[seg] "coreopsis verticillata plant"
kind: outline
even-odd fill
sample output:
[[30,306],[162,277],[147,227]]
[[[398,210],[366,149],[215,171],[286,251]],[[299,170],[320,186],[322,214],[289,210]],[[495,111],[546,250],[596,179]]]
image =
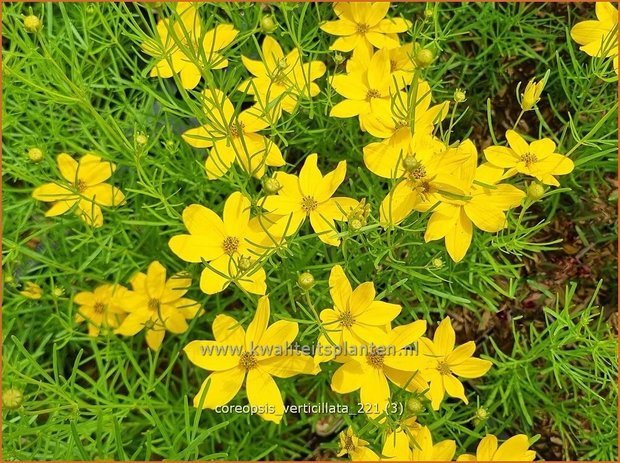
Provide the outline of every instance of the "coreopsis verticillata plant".
[[492,365],[490,361],[472,357],[476,348],[474,341],[470,341],[455,348],[455,331],[448,316],[439,325],[432,340],[422,336],[418,344],[418,354],[421,362],[420,375],[431,384],[425,394],[430,398],[433,410],[438,410],[446,394],[451,397],[459,398],[467,404],[468,400],[462,384],[454,375],[466,378],[477,378],[485,375]]
[[355,435],[352,428],[348,427],[346,431],[339,432],[339,451],[337,455],[339,457],[346,455],[349,455],[352,461],[378,461],[379,459],[378,455],[368,447],[368,442],[360,438]]
[[33,282],[25,282],[24,289],[20,291],[21,295],[29,299],[36,300],[41,299],[44,292],[40,285]]
[[235,192],[229,196],[224,205],[223,217],[221,218],[212,210],[197,204],[193,204],[185,208],[182,215],[183,222],[189,233],[172,237],[169,241],[169,247],[182,260],[193,263],[206,263],[206,268],[201,272],[200,289],[207,294],[215,294],[222,291],[232,282],[250,293],[263,295],[266,291],[266,274],[259,261],[266,248],[260,245],[267,240],[259,227],[252,226],[250,218],[251,201],[240,192]]
[[389,48],[397,48],[400,44],[394,34],[407,31],[411,26],[411,22],[402,18],[386,18],[390,6],[390,2],[358,3],[354,2],[346,3],[334,3],[334,10],[339,20],[325,22],[320,26],[321,30],[338,37],[330,47],[330,50],[348,52],[358,48],[370,50],[374,47],[378,49]]
[[423,391],[427,383],[418,374],[422,364],[421,360],[410,346],[424,335],[426,328],[426,321],[418,320],[411,323],[395,327],[389,331],[385,337],[385,344],[365,343],[350,344],[344,354],[336,357],[336,361],[343,363],[332,376],[331,385],[332,390],[341,394],[346,394],[360,389],[360,402],[363,406],[363,410],[372,420],[387,412],[390,402],[390,390],[388,379],[396,385],[409,391]]
[[291,346],[298,333],[298,324],[292,321],[280,320],[269,326],[270,304],[268,297],[264,296],[259,299],[255,315],[246,332],[236,320],[226,315],[218,315],[213,322],[213,333],[215,340],[194,341],[185,346],[184,351],[192,363],[199,367],[213,372],[203,383],[201,389],[194,398],[194,406],[212,409],[227,404],[236,396],[245,381],[248,400],[251,406],[255,407],[262,418],[279,424],[284,414],[284,405],[281,393],[273,377],[288,378],[300,374],[316,374],[320,371],[310,356],[292,349]]
[[42,201],[54,203],[45,215],[49,217],[61,215],[76,206],[76,212],[86,224],[99,228],[103,223],[103,216],[101,206],[117,206],[123,203],[125,198],[121,190],[105,182],[109,179],[116,169],[116,165],[110,162],[102,161],[100,156],[92,154],[85,154],[78,162],[65,152],[57,156],[57,164],[63,180],[59,183],[48,183],[38,187],[32,192],[32,198]]
[[191,278],[183,274],[177,274],[166,280],[166,269],[158,261],[154,261],[149,266],[146,274],[141,272],[136,273],[131,279],[132,291],[127,291],[123,301],[123,307],[129,313],[114,333],[132,337],[142,330],[146,328],[146,342],[150,349],[159,350],[166,331],[176,334],[184,333],[189,328],[186,320],[192,319],[201,312],[200,305],[195,301],[184,297],[191,284]]
[[[289,113],[293,112],[301,98],[312,98],[320,93],[320,88],[314,81],[323,75],[327,69],[322,61],[303,62],[298,49],[294,49],[285,55],[279,43],[272,36],[267,36],[263,39],[262,48],[262,61],[253,60],[245,56],[240,57],[246,69],[254,76],[239,85],[238,90],[254,96],[255,101],[263,108],[278,107]],[[279,110],[275,114],[280,115]]]
[[142,51],[158,59],[149,74],[153,77],[171,78],[178,73],[183,88],[192,89],[197,86],[205,70],[212,70],[226,68],[229,61],[219,52],[232,43],[238,33],[231,24],[221,24],[208,31],[204,32],[200,16],[198,12],[199,3],[180,2],[175,4],[175,12],[173,16],[160,20],[156,28],[158,37],[154,39],[149,39],[142,44]]
[[111,330],[118,327],[122,322],[126,316],[125,303],[125,298],[128,292],[127,288],[117,284],[103,284],[91,292],[80,292],[76,294],[73,300],[79,306],[75,316],[76,323],[86,322],[88,327],[88,332],[89,336],[97,337],[102,330]]
[[265,166],[283,166],[285,162],[277,145],[263,135],[257,133],[270,126],[270,116],[262,112],[257,105],[251,107],[237,114],[232,104],[222,91],[215,89],[206,89],[203,93],[203,105],[205,117],[205,122],[202,126],[186,131],[183,135],[184,140],[191,145],[198,148],[210,148],[209,154],[205,162],[205,168],[209,179],[215,179],[225,175],[235,161],[248,173],[258,178],[262,177],[265,171]]
[[332,197],[346,176],[346,161],[339,162],[335,170],[330,172],[323,176],[317,165],[318,154],[314,153],[307,157],[298,176],[277,171],[274,178],[281,184],[281,189],[274,195],[269,195],[259,202],[262,207],[273,214],[282,216],[280,220],[269,230],[280,236],[296,232],[300,227],[306,218],[310,219],[311,226],[321,241],[329,245],[338,246],[341,240],[337,235],[336,221],[347,222],[348,214],[358,206],[358,200],[346,197]]
[[536,452],[529,449],[530,444],[527,436],[522,434],[511,437],[498,447],[498,442],[497,437],[491,434],[487,434],[480,442],[477,448],[476,455],[468,454],[460,455],[456,461],[477,461],[481,462],[494,461],[533,461],[536,457]]
[[446,149],[435,153],[433,149],[425,150],[420,149],[414,154],[407,155],[402,161],[402,173],[397,184],[386,196],[380,205],[380,223],[386,227],[398,224],[414,211],[425,212],[446,197],[463,197],[468,186],[463,185],[456,175],[469,155],[458,147]]
[[459,198],[442,197],[440,204],[435,207],[429,220],[424,238],[426,242],[440,239],[444,239],[448,253],[455,262],[462,260],[470,246],[473,234],[473,225],[486,232],[495,233],[503,229],[507,226],[505,211],[520,205],[525,196],[524,192],[511,185],[497,183],[503,178],[504,170],[493,166],[487,163],[476,168],[478,155],[475,146],[470,140],[465,140],[457,149],[469,156],[462,163],[458,173],[459,181],[463,189],[464,196]]
[[555,152],[556,145],[550,138],[545,138],[528,143],[523,137],[513,130],[508,130],[505,135],[510,147],[496,146],[487,147],[484,151],[486,159],[492,164],[498,167],[507,169],[504,177],[510,177],[518,173],[524,174],[534,177],[545,185],[560,186],[555,176],[568,174],[575,168],[572,160],[566,156]]
[[617,75],[618,71],[618,11],[612,2],[595,2],[595,9],[597,20],[588,20],[577,23],[571,30],[571,37],[581,46],[580,49],[590,56],[595,57],[600,57],[613,58],[613,66]]
[[388,50],[379,50],[370,58],[366,71],[343,74],[336,74],[329,82],[336,92],[345,98],[331,109],[330,116],[344,118],[359,116],[361,126],[365,128],[365,117],[375,111],[375,105],[381,101],[390,102],[393,94],[404,87],[404,82],[395,81],[392,77],[390,60]]
[[333,303],[333,308],[322,310],[320,314],[320,318],[324,332],[318,339],[315,361],[320,362],[329,360],[336,355],[335,346],[362,342],[384,344],[387,338],[387,327],[397,317],[401,310],[399,305],[375,300],[375,290],[373,282],[366,282],[361,284],[353,290],[340,264],[331,268],[329,283],[329,288]]

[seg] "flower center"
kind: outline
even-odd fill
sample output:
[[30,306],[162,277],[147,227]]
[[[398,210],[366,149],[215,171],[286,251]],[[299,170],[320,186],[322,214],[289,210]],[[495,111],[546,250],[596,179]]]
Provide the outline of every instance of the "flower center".
[[409,171],[409,175],[411,179],[418,180],[425,178],[427,174],[426,170],[424,166],[418,163],[419,164]]
[[370,89],[367,91],[366,100],[369,101],[373,98],[377,98],[381,97],[381,93],[376,89]]
[[257,366],[257,361],[254,354],[250,352],[244,352],[241,356],[239,361],[239,365],[247,371],[251,370]]
[[397,70],[397,62],[394,60],[390,60],[390,72],[393,72]]
[[352,436],[346,436],[344,440],[344,444],[343,447],[348,453],[353,452],[356,448],[356,447],[353,441]]
[[366,34],[369,30],[370,29],[369,25],[365,24],[358,24],[357,27],[357,33],[360,34]]
[[159,310],[160,305],[160,301],[157,299],[151,298],[148,303],[148,308],[153,311],[155,311]]
[[530,167],[533,163],[537,163],[538,159],[536,155],[531,153],[527,153],[521,156],[521,161],[524,162],[527,167]]
[[442,376],[443,375],[450,375],[451,371],[449,365],[444,361],[439,361],[437,364],[436,368]]
[[95,313],[100,314],[104,312],[105,308],[105,304],[101,302],[96,302],[93,308]]
[[87,187],[87,183],[82,180],[78,180],[76,187],[78,192],[79,193],[83,193]]
[[406,120],[400,120],[395,124],[395,128],[398,129],[409,126],[409,122]]
[[237,138],[243,130],[244,126],[243,122],[237,121],[232,123],[229,127],[228,131],[231,138]]
[[238,249],[239,245],[239,240],[237,237],[229,236],[223,240],[223,248],[225,253],[229,255],[233,255]]
[[375,368],[380,369],[384,368],[383,367],[384,361],[384,354],[374,351],[367,355],[367,360],[368,364]]
[[340,325],[347,328],[351,327],[355,322],[355,320],[353,316],[349,310],[340,313],[341,316],[339,320],[340,321]]
[[314,198],[313,196],[305,196],[302,198],[301,205],[302,209],[308,214],[316,209],[318,205],[318,203]]

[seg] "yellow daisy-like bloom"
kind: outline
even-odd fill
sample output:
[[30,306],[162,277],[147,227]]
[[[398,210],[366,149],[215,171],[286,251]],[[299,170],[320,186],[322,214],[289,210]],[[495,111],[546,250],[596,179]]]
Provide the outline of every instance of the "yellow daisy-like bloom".
[[399,90],[404,87],[404,83],[395,83],[392,78],[390,61],[388,50],[379,50],[371,58],[366,71],[335,75],[330,82],[335,91],[345,98],[331,109],[330,117],[346,118],[359,116],[361,125],[365,129],[365,119],[367,115],[376,111],[377,102],[391,102],[391,96]]
[[325,333],[320,336],[317,345],[317,354],[314,361],[321,362],[326,361],[334,357],[336,353],[333,346],[362,342],[382,344],[386,341],[387,327],[397,317],[401,310],[399,305],[375,300],[375,288],[372,282],[361,283],[354,291],[340,264],[331,269],[329,281],[330,292],[334,305],[333,309],[326,309],[320,312],[320,317]]
[[[432,139],[425,150],[417,149],[415,154],[402,157],[396,161],[397,169],[403,173],[399,182],[384,199],[380,207],[380,220],[383,226],[397,225],[414,211],[426,212],[433,206],[447,197],[462,197],[469,186],[464,184],[456,175],[468,157],[468,153],[458,148],[451,148],[438,153],[434,151]],[[441,143],[438,147],[444,147]]]
[[536,452],[529,449],[529,444],[528,437],[523,434],[516,435],[510,438],[498,447],[498,441],[495,435],[487,434],[480,442],[477,448],[476,455],[465,454],[458,457],[456,461],[478,461],[482,462],[489,461],[533,461],[536,457]]
[[172,17],[160,20],[156,26],[158,39],[150,39],[143,43],[142,48],[144,52],[158,59],[150,73],[152,77],[157,76],[168,79],[178,73],[184,89],[192,89],[197,86],[205,69],[221,69],[227,67],[229,61],[218,52],[231,44],[238,33],[231,24],[221,24],[203,34],[201,20],[197,9],[199,4],[180,2],[174,5],[176,14]]
[[340,244],[335,221],[347,221],[349,213],[359,205],[358,201],[347,197],[332,197],[339,186],[344,180],[346,173],[346,161],[339,162],[337,168],[323,176],[317,166],[318,155],[314,153],[307,157],[298,177],[294,175],[281,172],[275,173],[275,178],[282,187],[276,195],[266,196],[260,204],[268,211],[282,217],[277,226],[272,229],[276,235],[292,234],[298,230],[306,218],[310,219],[311,226],[321,241],[327,244],[336,246]]
[[100,157],[93,154],[86,154],[77,162],[69,154],[63,153],[57,156],[58,167],[64,181],[60,183],[48,183],[36,188],[32,194],[33,198],[42,201],[54,203],[45,215],[49,217],[61,215],[77,205],[76,211],[80,218],[89,225],[99,228],[103,223],[103,217],[101,206],[116,206],[122,204],[125,198],[123,193],[117,188],[109,184],[105,183],[116,169],[116,165],[110,162],[102,161]]
[[74,296],[74,302],[79,306],[75,318],[76,323],[80,323],[86,321],[88,325],[88,335],[94,337],[98,336],[101,330],[106,329],[113,329],[119,326],[126,315],[125,304],[125,298],[128,292],[127,288],[120,285],[112,284],[105,284],[98,287],[92,292],[80,292]]
[[186,207],[183,212],[183,222],[189,234],[173,236],[169,241],[169,247],[182,260],[193,263],[207,263],[207,267],[201,272],[200,289],[207,294],[215,294],[222,291],[232,282],[250,293],[263,295],[266,291],[266,275],[259,262],[264,249],[256,244],[264,242],[264,237],[259,234],[250,222],[250,201],[238,191],[229,196],[224,205],[223,220],[212,210],[197,204]]
[[23,296],[29,299],[36,300],[41,299],[43,294],[43,290],[38,284],[31,282],[25,282],[25,288],[19,293]]
[[354,434],[353,429],[350,427],[345,431],[340,432],[339,437],[340,448],[337,456],[340,457],[345,455],[349,455],[352,461],[379,461],[380,459],[376,453],[367,447],[368,442],[359,438]]
[[438,410],[446,393],[451,397],[457,397],[467,404],[468,400],[465,394],[463,385],[454,375],[466,378],[477,378],[482,376],[493,366],[490,361],[480,359],[472,357],[476,347],[473,340],[455,348],[455,332],[451,324],[451,318],[447,317],[439,324],[432,341],[424,337],[419,340],[419,355],[424,364],[421,370],[422,377],[431,384],[427,394],[434,410]]
[[509,177],[518,173],[530,175],[546,185],[559,186],[559,182],[554,176],[569,174],[574,168],[574,163],[570,158],[555,152],[556,146],[551,139],[545,138],[529,143],[514,130],[508,130],[505,135],[510,147],[494,146],[488,147],[484,151],[487,160],[495,166],[508,169],[505,176]]
[[455,262],[462,260],[470,246],[473,234],[473,225],[488,233],[496,233],[506,227],[506,220],[505,211],[520,205],[526,193],[511,185],[497,184],[504,174],[504,170],[493,166],[487,163],[476,168],[477,158],[477,151],[474,145],[470,140],[466,140],[457,148],[464,153],[468,153],[469,157],[462,165],[458,173],[459,179],[464,188],[465,199],[454,199],[444,198],[440,204],[433,209],[433,213],[428,223],[425,235],[426,242],[445,238],[445,242],[448,253]]
[[149,347],[153,350],[158,350],[164,338],[166,330],[176,334],[184,333],[188,327],[186,320],[194,318],[200,311],[200,305],[195,301],[183,297],[191,284],[191,278],[181,274],[174,275],[166,281],[166,270],[158,261],[154,261],[149,266],[146,274],[139,272],[131,279],[132,291],[128,291],[124,299],[123,305],[129,314],[115,331],[115,333],[127,336],[133,336],[146,327],[146,340]]
[[[386,437],[382,452],[382,461],[388,461],[392,460],[401,461],[452,461],[456,448],[456,443],[452,440],[446,440],[433,444],[432,434],[427,426],[422,427],[418,427],[414,430],[409,429],[409,433],[398,427],[393,433],[389,433]],[[410,434],[414,441],[412,442],[408,434]]]
[[186,131],[183,135],[184,140],[191,145],[198,148],[210,148],[210,153],[204,165],[209,179],[216,179],[227,173],[231,166],[236,160],[246,172],[260,179],[264,174],[266,165],[271,166],[283,166],[285,162],[277,145],[258,133],[271,125],[266,115],[255,106],[236,114],[234,107],[224,93],[216,89],[208,89],[203,92],[203,104],[205,115],[205,125]]
[[402,18],[385,18],[391,5],[387,2],[361,3],[352,2],[348,3],[335,3],[334,10],[339,19],[335,21],[328,21],[320,26],[321,30],[338,37],[329,49],[346,52],[359,48],[372,51],[373,46],[378,49],[399,47],[399,42],[391,35],[407,31],[411,26],[411,22]]
[[390,391],[388,379],[396,385],[409,391],[423,391],[426,387],[426,383],[417,372],[422,366],[421,360],[410,346],[424,335],[426,328],[426,321],[420,320],[396,327],[388,332],[384,345],[368,344],[348,345],[346,354],[335,359],[344,362],[332,376],[331,385],[332,390],[341,394],[346,394],[360,389],[360,403],[364,405],[364,411],[372,420],[386,411],[390,398]]
[[280,44],[272,36],[266,36],[262,44],[262,62],[242,56],[242,61],[245,67],[253,76],[238,87],[239,91],[252,95],[262,108],[278,107],[291,114],[296,107],[300,98],[310,98],[320,94],[320,87],[313,81],[325,74],[326,66],[320,61],[302,62],[298,49],[294,49],[285,56]]
[[320,371],[311,357],[290,348],[298,332],[298,323],[280,319],[269,327],[270,307],[268,296],[259,299],[255,315],[246,332],[234,318],[224,315],[218,315],[213,322],[214,341],[193,341],[183,349],[190,361],[199,367],[213,372],[203,383],[200,390],[194,399],[194,406],[199,407],[203,399],[202,407],[211,409],[227,404],[236,396],[245,380],[247,396],[250,405],[257,408],[258,414],[264,419],[278,424],[284,415],[284,406],[281,394],[273,377],[287,378],[300,374],[316,374]]
[[613,63],[614,69],[618,74],[618,11],[614,4],[609,2],[595,2],[595,9],[597,20],[590,20],[577,23],[571,30],[571,36],[577,43],[581,45],[580,49],[590,56],[613,58]]

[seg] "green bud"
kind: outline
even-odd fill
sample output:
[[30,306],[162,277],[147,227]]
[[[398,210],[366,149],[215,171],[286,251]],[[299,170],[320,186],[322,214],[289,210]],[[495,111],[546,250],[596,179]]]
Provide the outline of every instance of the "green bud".
[[405,170],[410,171],[414,170],[417,166],[418,167],[419,163],[414,156],[408,156],[403,159],[403,166]]
[[239,259],[238,266],[241,271],[246,271],[250,269],[252,265],[251,259],[248,257],[243,256]]
[[265,33],[269,34],[274,32],[277,28],[277,25],[273,19],[271,15],[266,15],[261,18],[260,23],[261,30]]
[[545,189],[543,185],[541,183],[537,182],[533,182],[528,186],[527,193],[527,197],[531,200],[535,201],[538,200],[543,197],[545,193]]
[[466,95],[465,91],[459,88],[457,88],[454,93],[454,94],[453,98],[456,103],[461,103],[465,101],[466,101]]
[[424,412],[425,408],[424,404],[416,397],[410,397],[406,403],[406,406],[409,411],[415,415],[417,415],[423,412]]
[[263,187],[266,193],[271,194],[276,194],[282,187],[282,186],[279,181],[275,178],[269,178],[265,180]]
[[23,401],[23,393],[18,389],[13,387],[3,391],[2,400],[3,406],[10,410],[16,410],[22,405]]
[[36,163],[40,162],[43,159],[44,155],[41,149],[34,147],[30,149],[29,150],[27,154],[27,155],[30,161]]
[[300,274],[298,278],[298,284],[303,290],[307,291],[313,287],[315,283],[315,279],[314,279],[313,275],[308,272],[303,272],[305,273]]
[[30,15],[25,17],[24,18],[23,22],[25,30],[30,33],[35,33],[42,29],[42,24],[41,20],[36,16],[34,15]]
[[418,50],[415,56],[415,61],[418,66],[423,68],[429,66],[433,62],[435,57],[433,52],[429,48],[425,48]]

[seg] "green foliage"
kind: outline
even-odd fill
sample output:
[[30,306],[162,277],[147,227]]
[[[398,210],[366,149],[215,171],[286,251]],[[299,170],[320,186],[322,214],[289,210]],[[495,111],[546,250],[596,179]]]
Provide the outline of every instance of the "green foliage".
[[[128,3],[4,4],[3,29],[3,386],[24,390],[25,402],[18,411],[3,410],[3,450],[6,460],[171,459],[279,460],[335,457],[336,434],[321,439],[314,431],[319,414],[288,415],[278,427],[255,416],[195,410],[191,402],[206,374],[188,362],[180,350],[192,339],[210,339],[214,316],[225,312],[247,323],[258,298],[233,287],[210,298],[197,289],[201,266],[184,264],[168,249],[168,238],[183,231],[181,211],[194,202],[221,212],[224,198],[238,189],[256,201],[262,196],[260,182],[235,169],[220,181],[207,181],[203,166],[205,151],[187,146],[179,134],[200,124],[199,90],[184,91],[172,79],[149,78],[150,59],[139,47],[153,32],[159,11],[169,14],[170,7]],[[509,214],[509,228],[496,235],[475,232],[470,251],[461,264],[451,262],[442,242],[424,243],[425,214],[413,214],[398,230],[383,231],[378,224],[378,206],[389,186],[363,167],[361,148],[371,140],[354,119],[328,118],[329,109],[341,98],[327,84],[328,76],[343,71],[328,48],[333,38],[317,29],[320,22],[333,17],[332,5],[319,3],[239,4],[217,3],[202,6],[206,28],[229,21],[241,32],[227,52],[229,68],[205,75],[206,85],[222,89],[237,106],[249,100],[235,88],[247,75],[239,56],[258,56],[261,17],[270,12],[278,27],[274,34],[287,51],[298,46],[304,59],[324,60],[329,74],[318,81],[322,92],[269,130],[287,159],[286,171],[296,172],[307,153],[318,152],[323,173],[346,159],[347,179],[338,192],[373,205],[369,223],[357,232],[343,228],[341,249],[328,247],[311,234],[308,225],[265,264],[273,318],[298,321],[300,344],[313,345],[319,332],[314,312],[330,306],[327,280],[331,266],[342,264],[354,285],[373,279],[379,297],[404,305],[398,323],[424,318],[434,327],[445,314],[462,313],[474,326],[486,317],[513,314],[512,322],[501,326],[514,341],[508,350],[496,344],[497,329],[475,340],[481,354],[495,363],[488,375],[467,387],[470,405],[447,401],[439,412],[425,412],[417,420],[430,426],[436,439],[455,438],[459,449],[472,451],[486,431],[505,437],[519,433],[542,434],[536,450],[546,458],[617,460],[617,332],[609,324],[609,309],[616,306],[616,261],[603,258],[591,279],[572,274],[555,285],[530,270],[535,261],[552,267],[565,256],[563,226],[573,229],[584,254],[616,246],[617,225],[600,217],[616,209],[617,195],[610,180],[617,176],[617,99],[615,77],[609,60],[593,59],[581,53],[567,32],[575,22],[593,17],[593,10],[575,5],[526,3],[394,4],[390,12],[414,21],[411,39],[437,50],[437,59],[425,72],[436,101],[451,100],[456,88],[467,90],[467,100],[456,107],[453,122],[441,129],[453,141],[471,137],[480,151],[513,127],[519,116],[516,87],[551,70],[539,109],[525,115],[518,126],[532,137],[549,136],[577,167],[541,200]],[[185,335],[168,335],[159,353],[149,352],[142,336],[89,338],[75,321],[74,294],[106,282],[123,283],[156,259],[171,271],[189,270],[195,282],[188,295],[202,304],[207,314],[192,321]],[[54,157],[59,153],[82,154],[90,150],[119,165],[113,181],[127,196],[126,206],[104,209],[104,227],[92,230],[72,214],[46,219],[43,214],[47,206],[30,198],[33,188],[59,177]],[[356,403],[356,397],[341,397],[328,387],[335,365],[327,364],[319,375],[277,381],[288,403]],[[377,431],[364,416],[344,416],[372,443],[380,444]],[[26,281],[38,282],[46,292],[40,301],[25,300],[18,292]],[[524,307],[523,301],[536,289],[548,298],[533,317]],[[43,29],[35,35],[24,30],[22,16],[31,12],[42,18]],[[296,285],[300,272],[312,272],[317,284],[306,294]],[[478,404],[488,409],[491,418],[477,426],[472,422]],[[34,146],[44,151],[43,161],[34,164],[25,153]],[[146,146],[135,142],[139,133],[148,135]],[[559,439],[559,451],[549,444],[551,437]],[[246,404],[243,391],[232,403]],[[426,7],[434,11],[431,19],[423,17]]]

